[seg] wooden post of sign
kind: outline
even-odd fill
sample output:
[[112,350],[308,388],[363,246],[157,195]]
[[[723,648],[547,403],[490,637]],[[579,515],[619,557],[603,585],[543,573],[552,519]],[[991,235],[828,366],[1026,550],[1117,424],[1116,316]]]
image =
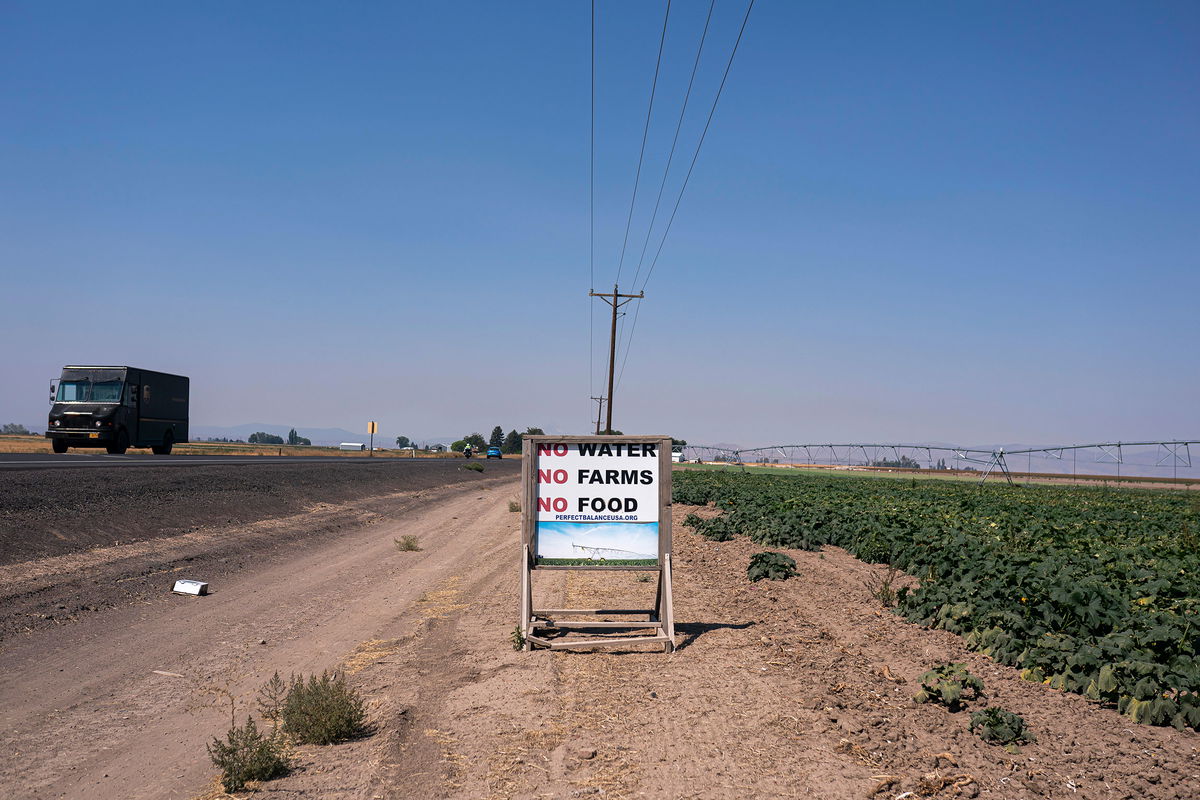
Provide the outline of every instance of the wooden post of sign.
[[[673,612],[671,553],[671,438],[666,436],[561,436],[538,435],[524,437],[522,468],[522,547],[519,625],[525,650],[541,647],[551,649],[591,649],[628,644],[662,643],[664,652],[673,652],[676,643]],[[538,541],[539,493],[539,445],[576,447],[584,443],[654,445],[656,449],[658,548],[656,564],[604,564],[601,558],[595,563],[571,564],[539,563]],[[653,571],[659,574],[654,608],[536,609],[532,599],[532,584],[534,571],[555,569],[595,571]],[[572,631],[612,632],[650,629],[652,634],[612,636],[578,639],[569,638]],[[564,619],[564,617],[646,616],[646,620]],[[552,638],[540,632],[548,630],[561,632]]]

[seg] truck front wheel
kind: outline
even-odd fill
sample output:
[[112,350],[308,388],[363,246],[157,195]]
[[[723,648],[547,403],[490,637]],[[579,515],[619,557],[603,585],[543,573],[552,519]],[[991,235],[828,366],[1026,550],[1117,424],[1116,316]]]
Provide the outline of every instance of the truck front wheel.
[[67,453],[68,448],[68,442],[64,439],[52,439],[51,442],[53,452],[59,454]]
[[130,444],[128,434],[124,429],[117,432],[116,438],[113,443],[107,446],[106,449],[109,454],[125,454]]
[[171,453],[174,442],[172,433],[166,432],[162,445],[152,447],[152,452],[156,455],[168,455]]

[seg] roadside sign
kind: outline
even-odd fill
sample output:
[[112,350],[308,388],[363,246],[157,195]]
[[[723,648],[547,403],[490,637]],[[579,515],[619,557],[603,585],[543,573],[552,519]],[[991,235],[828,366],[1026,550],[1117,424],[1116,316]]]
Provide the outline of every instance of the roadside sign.
[[368,423],[368,427],[367,431],[369,434],[373,434],[377,433],[377,422],[372,421]]
[[[536,435],[524,437],[522,471],[523,484],[522,523],[523,548],[521,629],[529,644],[551,647],[597,647],[616,642],[662,641],[668,653],[674,648],[674,636],[671,594],[671,438],[667,436],[560,436]],[[540,612],[532,607],[532,571],[549,569],[658,571],[658,596],[653,609],[625,610],[623,615],[648,614],[651,622],[628,623],[627,628],[656,628],[655,636],[619,637],[579,641],[548,640],[536,634],[540,628],[571,629],[571,620],[550,619],[566,615],[600,614],[604,611],[560,609]],[[575,623],[578,628],[621,628],[621,621]]]

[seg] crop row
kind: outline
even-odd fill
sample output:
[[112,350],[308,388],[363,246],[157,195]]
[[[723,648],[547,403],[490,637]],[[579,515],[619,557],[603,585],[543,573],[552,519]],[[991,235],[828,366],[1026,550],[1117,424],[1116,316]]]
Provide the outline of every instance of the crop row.
[[1196,498],[1180,494],[1067,487],[980,486],[944,481],[906,481],[806,475],[775,475],[687,470],[674,475],[674,501],[694,505],[714,503],[725,512],[712,520],[688,519],[701,534],[719,541],[741,533],[766,546],[810,550],[833,544],[870,563],[890,563],[920,580],[917,590],[900,592],[896,610],[912,622],[961,634],[968,645],[1022,671],[1023,677],[1112,706],[1135,721],[1200,730],[1200,510]]

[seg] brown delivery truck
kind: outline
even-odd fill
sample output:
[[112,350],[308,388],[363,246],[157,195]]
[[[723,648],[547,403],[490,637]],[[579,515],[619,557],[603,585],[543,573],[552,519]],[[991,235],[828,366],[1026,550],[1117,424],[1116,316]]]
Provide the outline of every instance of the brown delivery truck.
[[57,382],[51,385],[51,407],[46,434],[55,453],[65,453],[69,447],[106,448],[108,453],[121,454],[131,447],[149,447],[156,454],[165,455],[170,453],[174,444],[188,441],[189,381],[187,377],[125,366],[65,366]]

